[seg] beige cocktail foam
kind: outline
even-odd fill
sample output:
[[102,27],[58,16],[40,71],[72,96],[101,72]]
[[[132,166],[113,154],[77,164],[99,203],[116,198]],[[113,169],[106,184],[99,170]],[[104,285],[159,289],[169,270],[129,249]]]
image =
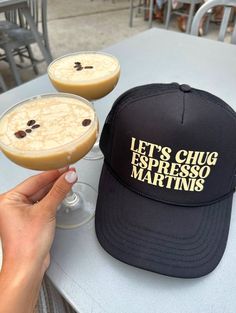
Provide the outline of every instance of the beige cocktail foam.
[[[24,151],[30,151],[51,149],[56,148],[69,143],[79,138],[89,130],[95,118],[95,113],[91,107],[78,99],[63,97],[58,97],[44,97],[30,100],[12,110],[1,119],[0,124],[0,141],[4,144],[13,148]],[[35,120],[41,127],[34,129],[23,138],[17,138],[15,133],[20,130],[24,131],[31,128],[26,123],[31,120]],[[81,123],[86,119],[90,119],[91,121],[90,125],[85,126]]]
[[[57,80],[64,81],[67,83],[84,82],[88,82],[92,80],[100,79],[112,75],[118,71],[119,71],[119,64],[117,60],[111,56],[100,54],[90,53],[92,54],[85,54],[69,55],[55,61],[49,68],[49,74],[52,78]],[[74,66],[75,66],[75,62],[80,62],[83,69],[78,71]],[[92,66],[92,68],[85,69],[86,66]]]

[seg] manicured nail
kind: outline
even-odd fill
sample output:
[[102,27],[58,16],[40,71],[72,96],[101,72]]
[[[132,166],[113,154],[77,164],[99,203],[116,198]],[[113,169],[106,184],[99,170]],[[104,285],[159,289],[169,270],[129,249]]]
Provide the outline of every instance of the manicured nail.
[[72,171],[68,171],[65,176],[65,180],[69,183],[73,183],[76,182],[76,181],[78,177],[76,172]]
[[58,169],[59,173],[61,173],[61,174],[67,171],[68,170],[68,166]]

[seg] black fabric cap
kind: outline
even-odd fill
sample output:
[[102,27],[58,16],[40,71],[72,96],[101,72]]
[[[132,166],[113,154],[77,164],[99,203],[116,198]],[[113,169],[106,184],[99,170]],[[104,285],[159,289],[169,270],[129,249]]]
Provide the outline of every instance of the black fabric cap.
[[170,276],[186,278],[194,278],[208,274],[216,267],[222,257],[226,246],[229,228],[233,194],[235,186],[236,162],[236,114],[226,103],[211,94],[189,87],[187,92],[177,84],[155,84],[137,87],[121,95],[114,104],[103,128],[100,144],[105,159],[100,180],[95,222],[98,240],[106,251],[119,260],[140,268]]

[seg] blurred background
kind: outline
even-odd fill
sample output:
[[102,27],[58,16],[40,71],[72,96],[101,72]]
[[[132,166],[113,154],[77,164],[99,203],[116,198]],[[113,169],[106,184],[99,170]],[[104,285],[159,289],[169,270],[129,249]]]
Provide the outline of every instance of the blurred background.
[[[175,0],[161,0],[154,1],[150,12],[150,0],[138,0],[134,1],[130,0],[54,0],[42,1],[36,0],[28,0],[28,3],[36,2],[40,13],[42,2],[46,7],[46,13],[44,17],[47,26],[49,47],[52,59],[70,52],[86,50],[100,50],[111,45],[152,27],[166,28],[166,22],[167,8],[170,1],[172,13],[178,13],[178,15],[171,13],[168,29],[171,31],[179,31],[186,32],[186,28],[191,0],[184,0],[179,1]],[[6,32],[6,21],[14,22],[19,24],[19,16],[10,16],[10,12],[0,12],[0,73],[5,83],[7,89],[14,87],[16,83],[4,49],[7,41],[13,37],[16,42],[19,38],[20,34],[20,28],[12,35]],[[33,57],[35,60],[36,69],[31,66],[32,62],[31,58],[22,56],[28,53],[25,49],[21,56],[19,50],[15,51],[14,61],[22,83],[32,79],[39,75],[46,73],[47,66],[46,62],[36,62],[36,61],[42,57],[37,44],[31,44]],[[199,34],[211,38],[216,39],[216,32],[221,16],[221,12],[216,14],[213,14],[209,23],[211,27],[205,25]],[[42,33],[42,18],[39,13],[37,23],[38,28]],[[194,11],[202,4],[203,0],[192,0],[196,5]],[[150,25],[150,15],[152,19],[152,25]],[[133,15],[131,28],[131,13]],[[131,6],[135,7],[131,12]],[[4,90],[0,88],[0,93]]]

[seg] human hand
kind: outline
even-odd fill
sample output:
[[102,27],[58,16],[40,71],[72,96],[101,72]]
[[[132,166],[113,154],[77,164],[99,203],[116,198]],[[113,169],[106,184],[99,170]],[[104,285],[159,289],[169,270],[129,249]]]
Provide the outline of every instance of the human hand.
[[0,196],[0,236],[2,241],[3,253],[3,270],[9,267],[11,271],[25,269],[28,273],[38,271],[43,275],[49,264],[49,251],[54,237],[55,227],[55,219],[57,207],[65,197],[70,190],[77,177],[74,169],[65,168],[64,170],[55,170],[42,173],[29,178],[11,190],[1,195]]
[[54,236],[55,228],[55,219],[57,207],[70,190],[77,177],[74,169],[65,168],[64,170],[56,170],[50,171],[31,177],[11,190],[1,195],[0,196],[0,236],[2,241],[3,253],[3,262],[0,274],[0,312],[9,313],[32,313],[36,304],[41,283],[44,273],[48,266],[50,261],[49,252]]

